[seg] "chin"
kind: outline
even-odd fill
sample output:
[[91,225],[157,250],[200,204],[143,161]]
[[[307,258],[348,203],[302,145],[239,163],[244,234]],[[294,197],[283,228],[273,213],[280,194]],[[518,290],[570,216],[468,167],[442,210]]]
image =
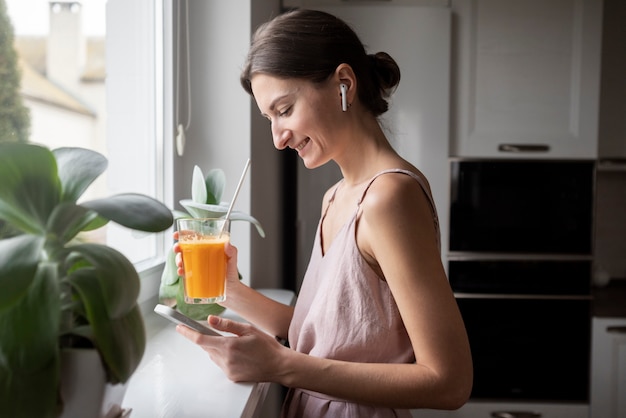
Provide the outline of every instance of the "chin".
[[304,165],[307,169],[314,169],[323,166],[328,161],[321,161],[308,159],[302,158],[302,161]]

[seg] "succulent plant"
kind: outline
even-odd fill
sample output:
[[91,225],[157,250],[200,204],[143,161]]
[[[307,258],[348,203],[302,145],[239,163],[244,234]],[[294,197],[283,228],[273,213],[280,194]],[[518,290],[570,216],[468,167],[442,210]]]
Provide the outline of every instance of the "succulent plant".
[[[196,165],[193,169],[191,199],[184,199],[179,202],[188,212],[173,211],[175,219],[186,218],[217,218],[224,217],[228,211],[229,203],[221,201],[226,182],[225,173],[220,169],[211,169],[205,177],[201,169]],[[160,302],[169,306],[173,306],[186,315],[197,320],[205,320],[209,314],[220,314],[224,309],[217,304],[189,304],[185,303],[183,295],[182,277],[177,274],[177,267],[175,261],[175,254],[172,248],[168,255],[162,275],[159,296]],[[230,221],[247,221],[254,225],[261,238],[265,236],[264,230],[257,219],[243,212],[232,210],[230,216]]]

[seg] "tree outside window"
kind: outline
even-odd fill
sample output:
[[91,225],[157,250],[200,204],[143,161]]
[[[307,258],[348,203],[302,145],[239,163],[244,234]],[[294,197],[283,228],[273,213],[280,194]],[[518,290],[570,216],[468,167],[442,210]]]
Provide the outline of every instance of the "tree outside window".
[[7,11],[5,0],[0,0],[0,141],[27,142],[30,132],[30,117],[28,108],[24,105],[20,93],[20,87],[21,73],[18,66],[18,57],[14,47],[14,33],[12,24]]

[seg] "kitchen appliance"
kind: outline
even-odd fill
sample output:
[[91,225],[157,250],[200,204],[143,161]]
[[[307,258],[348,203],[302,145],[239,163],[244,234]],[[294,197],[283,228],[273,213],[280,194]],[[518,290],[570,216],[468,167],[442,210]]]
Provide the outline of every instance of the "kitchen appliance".
[[587,412],[589,396],[590,328],[594,165],[593,161],[555,160],[481,160],[453,159],[450,163],[451,192],[448,267],[449,279],[465,322],[472,351],[475,377],[471,401],[504,403],[509,402],[537,402],[581,405],[581,417]]
[[552,254],[566,254],[587,255],[591,254],[593,184],[594,180],[594,164],[589,161],[485,160],[452,160],[451,165],[451,175],[450,252]]

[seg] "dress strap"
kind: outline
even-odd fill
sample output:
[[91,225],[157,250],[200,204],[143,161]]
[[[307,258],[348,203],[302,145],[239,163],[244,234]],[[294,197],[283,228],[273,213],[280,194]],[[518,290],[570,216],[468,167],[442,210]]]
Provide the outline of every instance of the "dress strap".
[[[421,176],[408,170],[400,169],[387,169],[376,174],[369,182],[363,192],[357,203],[357,213],[366,194],[372,184],[379,176],[390,173],[398,173],[408,175],[417,181],[420,185],[429,201],[435,226],[437,237],[437,244],[440,252],[441,250],[441,240],[440,235],[439,222],[435,204],[428,186],[424,178]],[[334,192],[331,198],[331,202],[334,197]]]
[[329,208],[334,201],[337,191],[340,185],[343,181],[343,179],[341,179],[335,186],[335,187],[329,199],[321,219],[323,220],[325,217],[327,213]]

